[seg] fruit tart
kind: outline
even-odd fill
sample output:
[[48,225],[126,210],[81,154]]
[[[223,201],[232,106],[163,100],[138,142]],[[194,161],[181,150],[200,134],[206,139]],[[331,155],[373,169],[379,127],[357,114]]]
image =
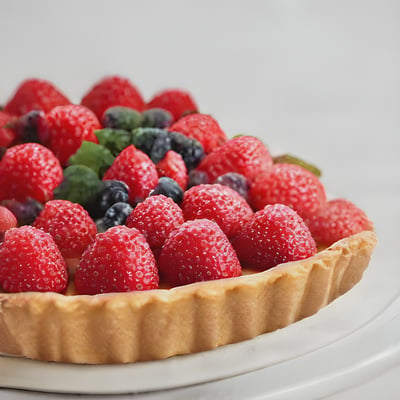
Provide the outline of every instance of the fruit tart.
[[263,142],[255,137],[243,135],[229,138],[212,115],[201,113],[190,92],[176,89],[163,90],[147,101],[128,79],[116,75],[102,79],[86,92],[79,104],[73,103],[51,82],[29,78],[19,86],[0,112],[0,332],[0,353],[45,361],[87,364],[130,363],[210,350],[223,345],[243,341],[284,327],[311,315],[349,290],[360,280],[369,263],[376,241],[373,225],[364,212],[347,199],[327,199],[318,168],[292,155],[272,155]]

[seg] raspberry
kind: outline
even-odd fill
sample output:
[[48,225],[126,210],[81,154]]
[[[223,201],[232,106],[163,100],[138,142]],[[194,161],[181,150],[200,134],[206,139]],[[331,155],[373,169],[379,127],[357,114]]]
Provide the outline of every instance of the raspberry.
[[250,136],[240,136],[226,142],[221,146],[216,148],[203,159],[198,167],[198,170],[206,172],[210,183],[214,181],[221,175],[231,172],[237,172],[252,180],[261,173],[266,171],[272,166],[273,162],[271,157],[265,145],[257,138]]
[[239,195],[236,191],[226,186],[218,184],[203,184],[191,188],[185,192],[182,204],[182,208],[185,220],[201,219],[204,218],[215,221],[226,235],[228,238],[232,238],[243,223],[253,216],[253,211],[243,197]]
[[265,270],[282,263],[308,258],[316,253],[316,246],[309,230],[300,216],[288,206],[278,204],[265,206],[265,208],[255,213],[253,217],[242,226],[233,240],[232,243],[243,266],[260,270]]
[[234,250],[228,239],[221,229],[215,222],[205,219],[199,219],[197,220],[187,221],[171,233],[165,242],[160,255],[158,262],[160,273],[166,280],[170,284],[174,286],[189,284],[194,282],[212,280],[241,276],[241,266]]
[[168,177],[172,179],[178,183],[182,190],[186,190],[188,183],[188,173],[186,165],[181,155],[170,149],[165,155],[163,159],[156,164],[156,167],[159,177]]
[[136,206],[126,221],[126,225],[130,228],[135,228],[142,232],[153,251],[154,249],[160,249],[171,232],[182,224],[184,223],[182,211],[178,205],[171,199],[163,195],[150,196],[144,201]]
[[153,254],[143,235],[136,229],[123,226],[116,226],[103,233],[99,233],[94,241],[83,254],[76,271],[75,278],[75,285],[79,294],[95,294],[107,292],[123,292],[139,290],[157,289],[159,281],[157,268]]
[[294,209],[303,219],[307,219],[326,203],[326,198],[325,190],[320,180],[311,172],[295,164],[276,164],[270,169],[257,177],[252,184],[249,194],[250,203],[255,210],[261,210],[265,205],[278,203],[284,204]]
[[62,165],[66,165],[70,156],[76,153],[83,141],[98,142],[97,138],[93,131],[101,128],[100,124],[96,116],[90,110],[85,107],[77,105],[68,105],[66,106],[60,106],[53,109],[46,115],[45,121],[45,125],[39,133],[42,142],[46,144],[55,154],[59,159]]
[[351,202],[345,199],[334,199],[327,202],[325,206],[319,210],[315,215],[310,218],[308,225],[313,236],[317,243],[326,245],[330,245],[339,240],[365,230],[373,230],[373,224],[368,218],[366,214],[359,208]]
[[70,104],[70,101],[51,83],[45,80],[39,79],[28,79],[21,83],[14,95],[5,106],[4,110],[8,113],[18,116],[25,114],[33,110],[40,110],[47,112],[57,106]]
[[3,206],[0,206],[0,243],[1,243],[4,237],[4,235],[6,231],[17,226],[17,219],[15,215],[7,208]]
[[158,182],[158,176],[156,168],[154,164],[146,154],[139,150],[134,145],[130,145],[123,150],[116,158],[111,166],[104,175],[103,180],[118,180],[126,183],[129,188],[129,197],[131,204],[135,205],[135,204],[144,200],[149,194],[151,190],[155,187]]
[[62,292],[66,289],[68,281],[68,274],[65,262],[51,235],[31,226],[24,226],[19,228],[15,228],[7,231],[5,235],[4,241],[0,247],[0,279],[3,289],[8,292],[36,291],[43,292],[49,291]]
[[122,106],[131,108],[140,111],[144,110],[144,101],[138,89],[126,78],[118,76],[109,76],[102,79],[94,85],[82,99],[81,104],[92,110],[100,120],[101,120],[105,111],[109,108],[115,106]]
[[15,117],[5,112],[0,110],[0,147],[8,147],[14,142],[17,137],[16,133],[13,130],[6,126],[12,122]]
[[195,139],[201,143],[206,154],[210,153],[215,148],[221,145],[227,141],[226,135],[214,118],[208,115],[202,114],[190,114],[181,118],[170,127],[169,130],[179,132],[190,138]]
[[58,160],[50,150],[39,144],[35,143],[25,143],[9,148],[0,162],[0,200],[7,199],[15,199],[19,201],[24,201],[30,197],[42,203],[53,198],[53,191],[60,183],[63,177],[62,168]]
[[93,240],[97,233],[96,225],[87,212],[81,205],[65,200],[51,200],[46,203],[42,211],[34,222],[33,226],[42,230],[50,234],[59,248],[64,258],[78,258]]
[[185,114],[189,113],[196,112],[198,108],[195,102],[190,93],[187,92],[180,89],[167,89],[157,93],[147,104],[146,107],[148,109],[157,108],[161,108],[169,111],[172,115],[175,121],[177,120]]

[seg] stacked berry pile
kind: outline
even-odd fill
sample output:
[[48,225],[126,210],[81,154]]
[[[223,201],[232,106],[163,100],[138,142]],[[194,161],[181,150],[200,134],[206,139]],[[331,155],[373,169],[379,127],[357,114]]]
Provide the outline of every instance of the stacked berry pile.
[[37,79],[25,80],[0,112],[0,285],[5,292],[48,291],[65,292],[70,281],[74,283],[78,295],[156,289],[161,282],[170,287],[201,281],[240,276],[243,268],[262,271],[286,262],[304,259],[316,254],[318,246],[328,246],[341,239],[374,227],[364,212],[346,199],[327,200],[318,169],[293,156],[272,157],[264,143],[255,137],[242,135],[229,139],[214,117],[201,112],[190,93],[180,90],[164,90],[146,102],[138,90],[128,79],[113,76],[102,79],[84,95],[80,104],[73,104],[52,83]]

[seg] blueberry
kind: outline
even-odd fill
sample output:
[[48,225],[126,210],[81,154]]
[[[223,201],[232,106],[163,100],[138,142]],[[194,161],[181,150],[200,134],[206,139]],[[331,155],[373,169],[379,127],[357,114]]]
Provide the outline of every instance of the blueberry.
[[[118,202],[109,207],[105,213],[100,223],[100,227],[104,227],[106,230],[114,226],[120,225],[124,225],[128,216],[130,215],[133,209],[128,203],[122,202]],[[99,223],[98,226],[99,228]]]
[[11,124],[11,128],[16,134],[21,142],[33,142],[40,143],[39,134],[39,129],[42,125],[45,117],[45,112],[38,110],[33,110],[21,116]]
[[168,127],[172,124],[173,120],[172,114],[168,111],[161,108],[152,108],[142,112],[142,118],[141,127],[151,127],[163,129]]
[[90,204],[87,208],[91,216],[95,219],[100,218],[104,216],[106,211],[113,205],[120,202],[124,203],[128,203],[129,199],[129,189],[126,183],[120,181],[112,180],[108,180],[102,182],[102,188],[98,194],[92,199]]
[[193,169],[198,165],[205,155],[203,147],[200,142],[194,139],[186,137],[186,136],[178,132],[169,132],[170,141],[171,145],[171,149],[175,151],[181,155],[189,171]]
[[236,191],[244,198],[248,201],[248,192],[250,187],[250,183],[248,179],[241,174],[233,172],[229,172],[220,176],[216,179],[214,183],[220,184],[231,188]]
[[165,155],[171,148],[171,140],[167,131],[162,129],[156,128],[138,128],[133,131],[133,137],[132,141],[135,147],[139,149],[148,155],[152,161],[156,164],[163,159]]
[[178,203],[178,204],[182,202],[183,198],[183,194],[184,194],[182,189],[176,181],[168,177],[161,177],[158,182],[155,188],[150,192],[150,196],[157,195],[163,195],[171,198],[174,202]]
[[142,117],[140,113],[132,108],[121,106],[115,106],[107,109],[104,114],[102,118],[102,124],[104,128],[120,129],[130,131],[140,126],[142,121]]
[[7,208],[16,216],[17,220],[19,226],[32,224],[38,215],[39,215],[43,208],[43,204],[34,199],[30,198],[24,201],[17,201],[13,199],[5,200],[0,204]]
[[194,169],[189,172],[189,175],[188,188],[202,184],[208,184],[209,182],[208,174],[206,172]]

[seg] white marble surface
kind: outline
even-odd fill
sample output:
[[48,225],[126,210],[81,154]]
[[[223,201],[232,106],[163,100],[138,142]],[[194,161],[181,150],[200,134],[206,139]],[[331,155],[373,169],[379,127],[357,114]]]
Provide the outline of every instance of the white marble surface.
[[[399,332],[398,313],[400,309],[396,304],[386,312],[382,311],[400,288],[397,233],[400,215],[400,4],[397,0],[259,1],[173,1],[84,0],[56,1],[0,0],[0,29],[1,45],[0,103],[5,102],[21,79],[32,75],[50,79],[72,98],[78,99],[101,76],[111,73],[126,75],[138,85],[147,99],[158,89],[170,86],[187,88],[192,91],[202,111],[212,113],[229,135],[247,133],[261,137],[268,145],[285,149],[316,163],[324,170],[323,181],[328,191],[348,198],[362,207],[375,222],[379,243],[370,267],[362,282],[339,303],[344,308],[369,306],[371,323],[339,343],[283,363],[275,368],[267,368],[238,377],[178,390],[138,395],[124,395],[119,398],[147,399],[187,398],[210,399],[325,398],[330,400],[375,399],[383,393],[388,400],[398,398],[400,362],[396,352],[389,345]],[[25,392],[1,389],[0,399],[66,398],[70,396]],[[381,330],[378,315],[384,316]]]

